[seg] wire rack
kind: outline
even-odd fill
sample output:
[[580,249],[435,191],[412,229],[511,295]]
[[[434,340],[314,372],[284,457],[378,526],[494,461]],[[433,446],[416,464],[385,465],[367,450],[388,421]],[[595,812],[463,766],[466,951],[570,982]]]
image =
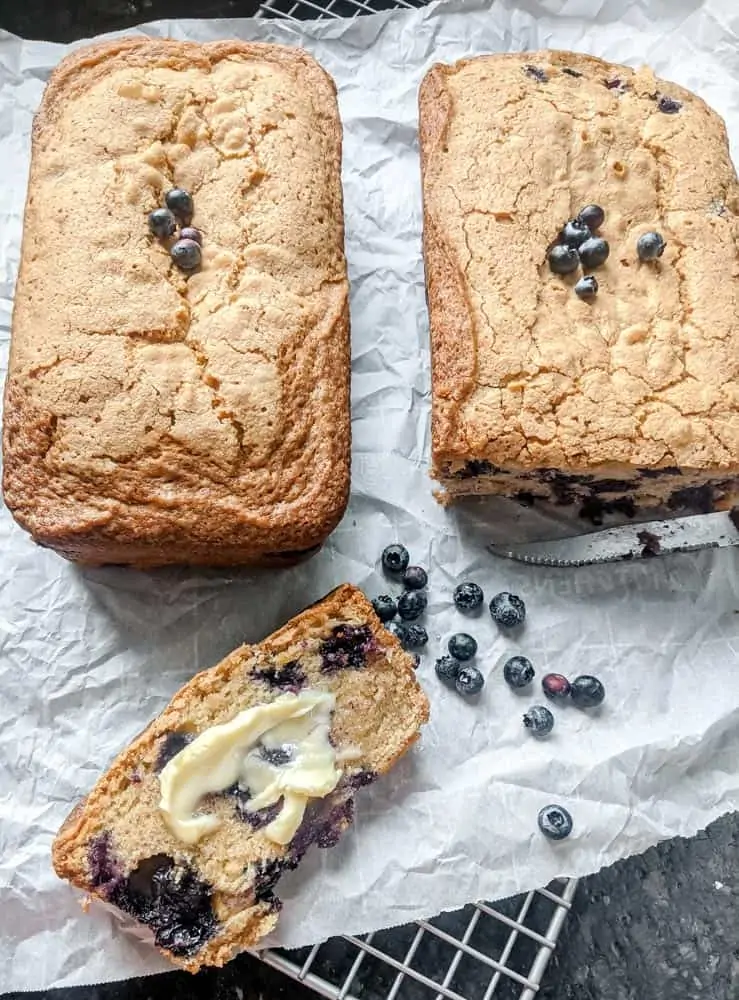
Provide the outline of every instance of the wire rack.
[[268,950],[258,953],[263,961],[331,1000],[493,1000],[534,1000],[568,914],[576,888],[576,879],[559,879],[546,888],[494,904],[478,902],[456,912],[359,937],[348,935],[297,951]]
[[[576,879],[559,879],[548,887],[495,904],[476,902],[457,912],[360,937],[347,935],[298,951],[267,950],[257,953],[263,961],[331,1000],[493,1000],[535,1000],[576,891]],[[260,6],[256,17],[297,20],[354,17],[400,7],[409,9],[423,6],[426,0],[266,0]]]

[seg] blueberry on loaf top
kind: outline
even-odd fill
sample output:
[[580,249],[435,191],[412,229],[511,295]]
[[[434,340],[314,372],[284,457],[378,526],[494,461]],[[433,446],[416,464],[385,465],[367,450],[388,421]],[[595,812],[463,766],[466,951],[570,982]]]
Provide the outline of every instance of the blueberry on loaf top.
[[[728,506],[739,493],[739,413],[735,388],[739,369],[736,266],[739,236],[739,190],[723,121],[699,97],[644,70],[635,70],[576,53],[546,51],[478,57],[432,67],[421,85],[419,103],[424,206],[424,250],[432,345],[432,469],[447,499],[466,494],[495,494],[576,506],[591,520],[663,504],[697,511]],[[576,231],[584,222],[591,231],[581,245]]]
[[81,48],[64,59],[51,75],[35,120],[3,426],[3,490],[8,509],[37,542],[79,562],[136,565],[289,563],[311,553],[339,523],[348,499],[350,442],[350,344],[341,176],[342,133],[333,79],[300,48],[228,40],[202,44],[131,36]]
[[222,965],[239,951],[254,945],[277,924],[281,903],[275,889],[282,874],[296,867],[311,846],[332,847],[352,821],[355,792],[386,772],[417,738],[428,715],[428,702],[416,679],[411,658],[384,627],[361,592],[349,585],[340,587],[259,644],[240,647],[218,665],[195,676],[173,699],[159,717],[121,754],[64,824],[53,845],[53,863],[58,875],[89,894],[109,902],[151,930],[156,945],[174,962],[193,972],[206,965]]

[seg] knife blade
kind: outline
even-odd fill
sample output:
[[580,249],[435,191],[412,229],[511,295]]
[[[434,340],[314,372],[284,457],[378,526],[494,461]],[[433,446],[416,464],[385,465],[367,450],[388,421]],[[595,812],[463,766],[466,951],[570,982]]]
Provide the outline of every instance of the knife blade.
[[486,547],[495,556],[533,565],[565,568],[652,557],[665,554],[739,545],[739,507],[729,512],[722,512],[618,526],[585,535],[546,541],[510,545],[490,544]]

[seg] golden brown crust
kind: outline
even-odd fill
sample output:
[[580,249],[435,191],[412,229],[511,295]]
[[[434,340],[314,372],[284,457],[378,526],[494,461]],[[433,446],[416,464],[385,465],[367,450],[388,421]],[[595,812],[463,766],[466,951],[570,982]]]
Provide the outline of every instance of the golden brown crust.
[[[638,72],[588,56],[556,51],[480,57],[430,69],[418,94],[424,205],[424,248],[433,358],[433,474],[456,492],[514,492],[528,489],[520,474],[547,469],[579,474],[632,475],[639,468],[677,467],[707,479],[730,479],[739,473],[739,312],[736,275],[739,192],[722,120],[696,96],[643,70]],[[611,258],[597,273],[601,291],[592,305],[576,299],[570,281],[550,274],[544,255],[565,220],[591,201],[604,205],[603,235],[611,242]],[[663,232],[668,250],[657,265],[639,265],[634,247],[638,236],[653,228]],[[489,463],[490,476],[451,479],[467,462]],[[662,114],[657,101],[662,94],[683,102],[679,114]],[[504,483],[494,470],[503,468],[509,479]]]
[[[214,888],[214,906],[222,925],[216,935],[197,953],[186,960],[167,953],[172,960],[193,972],[202,965],[224,964],[238,951],[254,945],[278,920],[274,907],[253,901],[254,864],[283,858],[290,849],[277,847],[258,831],[252,831],[234,815],[234,806],[224,795],[210,807],[222,817],[222,827],[193,848],[176,841],[158,811],[158,782],[156,762],[164,735],[185,730],[194,733],[228,720],[247,707],[271,700],[282,692],[254,675],[255,671],[299,659],[309,687],[331,691],[337,700],[332,723],[332,739],[339,748],[359,747],[362,755],[346,764],[347,773],[386,773],[417,739],[420,727],[428,720],[429,704],[416,679],[411,658],[380,622],[363,593],[346,584],[300,614],[260,644],[237,649],[216,666],[198,674],[178,692],[157,719],[124,750],[61,827],[53,846],[52,859],[57,875],[105,901],[104,889],[90,884],[90,844],[104,832],[110,837],[117,861],[125,875],[150,856],[166,854],[188,864]],[[323,673],[317,646],[336,623],[369,624],[376,646],[362,669]]]
[[[38,542],[80,562],[150,566],[176,562],[210,564],[283,562],[321,544],[343,515],[349,491],[349,319],[341,183],[341,130],[333,81],[308,54],[298,49],[231,41],[203,44],[131,38],[90,46],[67,57],[52,75],[34,124],[33,152],[5,402],[3,487],[9,509]],[[147,235],[146,216],[173,183],[188,187],[195,197],[195,224],[204,229],[203,268],[187,279],[171,265],[167,250]]]

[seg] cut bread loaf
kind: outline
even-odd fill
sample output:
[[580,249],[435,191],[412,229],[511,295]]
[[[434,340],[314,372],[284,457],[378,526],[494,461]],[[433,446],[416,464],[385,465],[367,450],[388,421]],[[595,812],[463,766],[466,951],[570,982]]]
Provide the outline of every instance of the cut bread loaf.
[[[739,188],[722,119],[695,95],[651,74],[575,53],[546,51],[480,57],[431,68],[419,89],[424,208],[424,249],[433,360],[433,471],[448,498],[478,492],[580,505],[582,513],[596,520],[609,511],[663,505],[701,511],[730,506],[739,495],[739,301],[738,296]],[[546,256],[568,220],[593,203],[606,213],[597,233],[610,243],[610,257],[593,271],[600,288],[585,301],[573,287],[588,267],[563,276],[551,272]],[[663,256],[643,263],[637,254],[637,240],[653,230],[667,241]]]
[[[415,677],[411,658],[383,626],[360,591],[345,584],[257,645],[240,647],[218,665],[193,677],[162,713],[120,756],[66,821],[53,845],[53,862],[57,874],[91,895],[113,904],[151,928],[157,945],[171,960],[192,972],[205,965],[222,965],[240,951],[254,945],[277,924],[280,903],[273,889],[282,873],[297,866],[309,846],[331,847],[352,821],[354,792],[390,769],[417,738],[428,717],[428,702]],[[283,799],[266,805],[252,804],[255,790],[214,775],[218,764],[204,758],[202,747],[247,720],[265,711],[289,710],[300,699],[334,706],[322,721],[327,723],[323,748],[311,746],[308,767],[296,782],[313,782],[327,753],[335,770],[333,789],[305,800],[306,811],[288,815],[295,802],[289,779]],[[228,760],[244,760],[247,751],[273,755],[270,774],[281,779],[290,758],[301,759],[301,741],[285,739],[284,729],[263,728],[255,743],[229,750]],[[182,774],[199,759],[212,792],[192,802],[180,828],[172,821],[188,788]],[[192,826],[206,823],[212,828],[195,837]],[[320,724],[310,738],[322,739]],[[317,710],[311,709],[302,716],[310,721]]]
[[[349,484],[349,318],[341,182],[341,128],[333,80],[301,49],[231,41],[197,44],[162,39],[126,38],[79,49],[53,72],[34,123],[30,176],[4,410],[4,493],[8,508],[37,541],[76,561],[150,566],[168,564],[290,563],[319,546],[344,514]],[[173,187],[185,188],[195,201],[192,224],[202,232],[202,265],[190,274],[177,269],[169,255],[171,244],[150,234],[147,219]]]

